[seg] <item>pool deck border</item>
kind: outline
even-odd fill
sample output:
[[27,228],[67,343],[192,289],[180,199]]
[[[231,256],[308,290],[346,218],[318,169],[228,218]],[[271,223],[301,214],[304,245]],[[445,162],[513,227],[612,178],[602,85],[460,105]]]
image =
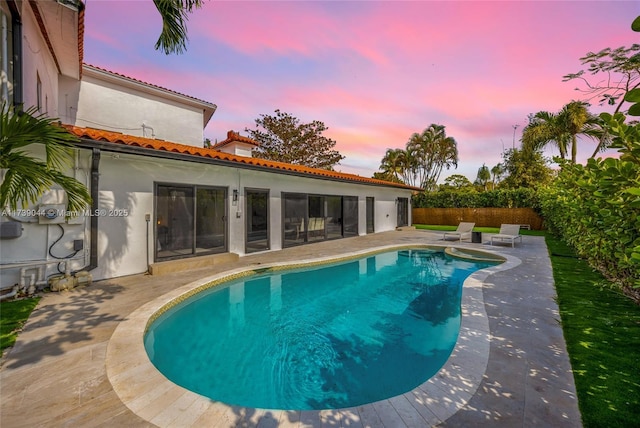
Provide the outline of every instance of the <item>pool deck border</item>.
[[244,267],[206,277],[175,289],[139,307],[117,326],[108,343],[105,362],[108,379],[119,398],[133,413],[152,424],[163,427],[190,426],[227,427],[231,424],[264,427],[274,426],[285,427],[300,424],[319,425],[324,423],[339,426],[435,426],[446,420],[467,404],[481,384],[489,359],[491,334],[483,294],[483,285],[490,275],[517,267],[523,262],[517,257],[483,248],[482,251],[506,259],[503,263],[474,272],[464,282],[462,298],[462,316],[459,336],[452,354],[438,373],[413,390],[398,396],[352,408],[314,411],[293,411],[236,407],[212,400],[178,386],[164,377],[151,363],[144,347],[144,335],[149,324],[166,309],[204,289],[231,279],[267,269],[279,269],[328,263],[363,257],[371,254],[406,248],[442,248],[456,246],[433,244],[423,245],[404,244],[379,246],[341,256],[328,256],[302,260],[293,264],[289,262],[263,264],[258,267]]

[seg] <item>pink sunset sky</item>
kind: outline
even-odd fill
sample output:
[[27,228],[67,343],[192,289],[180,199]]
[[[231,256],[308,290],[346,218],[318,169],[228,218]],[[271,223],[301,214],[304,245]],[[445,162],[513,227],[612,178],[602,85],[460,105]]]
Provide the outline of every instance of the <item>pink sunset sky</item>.
[[[517,148],[528,114],[543,110],[556,112],[565,104],[585,96],[576,90],[577,82],[562,82],[562,76],[583,69],[579,59],[588,52],[640,43],[640,34],[632,32],[629,25],[640,12],[640,2],[607,1],[535,2],[505,1],[486,2],[476,1],[209,1],[189,16],[187,53],[167,56],[153,49],[161,28],[161,20],[151,1],[86,0],[84,62],[217,104],[218,108],[204,132],[212,142],[224,140],[229,129],[246,135],[245,128],[255,128],[255,119],[278,108],[306,122],[321,120],[330,128],[324,134],[337,141],[336,148],[345,158],[335,170],[371,177],[388,148],[404,148],[410,136],[433,123],[445,125],[447,134],[457,140],[459,155],[458,169],[443,170],[440,181],[452,174],[463,174],[473,181],[483,163],[490,168],[502,160],[501,152],[515,144]],[[579,161],[586,159],[596,146],[587,139],[578,146]],[[612,109],[598,107],[594,100],[593,112]]]

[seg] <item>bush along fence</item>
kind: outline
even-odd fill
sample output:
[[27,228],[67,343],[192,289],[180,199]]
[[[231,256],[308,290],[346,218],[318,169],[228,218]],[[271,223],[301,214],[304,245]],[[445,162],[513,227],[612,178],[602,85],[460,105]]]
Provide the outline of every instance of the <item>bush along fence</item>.
[[412,204],[413,208],[530,208],[537,209],[539,205],[537,191],[530,188],[519,188],[517,189],[501,189],[479,192],[474,189],[466,190],[444,190],[433,192],[427,192],[415,195],[412,200]]
[[541,230],[543,227],[543,220],[532,208],[412,208],[412,220],[414,224],[443,225],[456,225],[461,222],[474,222],[476,226],[483,227],[500,227],[501,224],[516,224],[527,225],[533,230]]

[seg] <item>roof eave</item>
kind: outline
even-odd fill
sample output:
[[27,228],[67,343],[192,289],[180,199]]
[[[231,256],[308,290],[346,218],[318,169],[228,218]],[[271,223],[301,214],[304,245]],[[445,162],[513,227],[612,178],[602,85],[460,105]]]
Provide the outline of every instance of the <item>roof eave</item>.
[[402,190],[411,191],[420,191],[421,189],[389,182],[370,182],[338,177],[325,176],[318,174],[314,174],[270,166],[250,164],[246,164],[235,160],[227,160],[195,155],[184,153],[174,152],[124,144],[120,144],[106,141],[99,141],[84,137],[80,137],[78,143],[74,144],[81,148],[97,148],[104,151],[165,159],[182,160],[182,161],[225,166],[236,168],[261,171],[270,173],[300,177],[320,179],[327,181],[382,187],[390,187]]
[[106,81],[114,82],[121,86],[127,87],[158,96],[198,108],[204,110],[204,125],[206,125],[217,109],[217,105],[213,103],[192,97],[151,84],[106,70],[85,63],[83,66],[83,76],[92,77]]

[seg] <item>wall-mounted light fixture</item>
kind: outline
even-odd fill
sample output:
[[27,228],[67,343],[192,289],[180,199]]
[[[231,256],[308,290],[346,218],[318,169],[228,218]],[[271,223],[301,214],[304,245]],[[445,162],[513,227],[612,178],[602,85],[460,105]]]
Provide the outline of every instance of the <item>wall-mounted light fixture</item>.
[[238,191],[239,190],[235,189],[233,191],[232,201],[235,202],[239,201],[238,200]]

